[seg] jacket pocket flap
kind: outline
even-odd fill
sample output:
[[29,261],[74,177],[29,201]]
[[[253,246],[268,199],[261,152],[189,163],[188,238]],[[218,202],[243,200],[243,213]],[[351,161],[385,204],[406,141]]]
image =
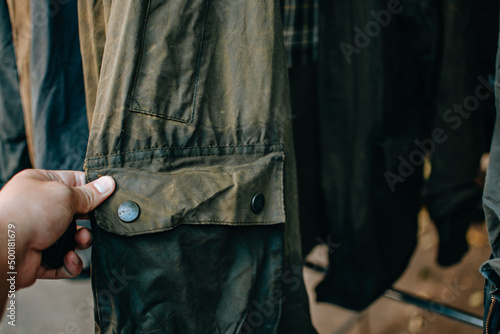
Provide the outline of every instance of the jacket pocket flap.
[[[241,163],[237,163],[239,159],[232,156],[230,165],[223,164],[192,168],[182,168],[173,171],[155,172],[131,168],[106,168],[87,171],[88,179],[93,180],[100,176],[109,175],[115,179],[117,186],[113,195],[94,211],[94,218],[99,226],[109,232],[125,236],[130,236],[165,231],[182,224],[249,225],[264,225],[284,223],[285,219],[283,196],[283,153],[275,152],[248,161],[248,157],[241,156]],[[126,222],[120,218],[119,209],[128,202],[136,203],[130,216],[132,222]]]

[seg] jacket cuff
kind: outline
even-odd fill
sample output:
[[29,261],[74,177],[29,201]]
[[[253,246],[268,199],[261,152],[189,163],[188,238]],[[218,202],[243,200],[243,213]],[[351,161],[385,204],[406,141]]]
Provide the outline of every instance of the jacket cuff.
[[216,158],[213,163],[200,164],[200,157],[185,158],[180,167],[168,170],[144,170],[140,168],[122,167],[103,167],[87,169],[87,180],[91,181],[105,175],[112,176],[116,182],[116,190],[112,196],[94,211],[94,218],[98,226],[109,232],[124,236],[132,236],[169,230],[181,224],[250,225],[271,225],[285,222],[283,174],[284,152],[269,152],[261,155],[233,155]]

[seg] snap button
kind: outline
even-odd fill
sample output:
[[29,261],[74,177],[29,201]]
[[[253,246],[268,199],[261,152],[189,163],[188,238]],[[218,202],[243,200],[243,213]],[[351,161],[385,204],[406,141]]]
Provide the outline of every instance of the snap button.
[[138,215],[139,217],[140,210],[139,206],[134,202],[130,201],[128,201],[121,204],[118,210],[118,215],[120,219],[124,222],[128,223],[132,222],[137,219]]
[[260,193],[253,196],[251,203],[251,208],[252,212],[256,214],[260,214],[263,210],[265,205],[265,198],[263,194]]

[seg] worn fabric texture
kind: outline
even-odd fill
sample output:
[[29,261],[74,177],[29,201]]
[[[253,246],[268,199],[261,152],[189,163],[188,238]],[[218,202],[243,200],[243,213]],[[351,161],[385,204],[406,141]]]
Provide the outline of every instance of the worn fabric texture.
[[18,172],[31,166],[28,152],[23,113],[22,105],[19,90],[19,81],[14,49],[13,43],[12,30],[7,4],[5,0],[0,1],[0,158],[0,188]]
[[[103,175],[112,175],[117,183],[116,192],[93,214],[92,225],[95,234],[92,268],[96,332],[175,333],[313,333],[302,275],[294,159],[290,125],[289,95],[279,2],[211,1],[88,1],[79,1],[80,29],[89,117],[92,121],[85,168],[89,181]],[[120,221],[117,209],[126,201],[136,202],[141,211],[132,223]],[[257,194],[265,197],[265,204],[258,209],[251,205]]]

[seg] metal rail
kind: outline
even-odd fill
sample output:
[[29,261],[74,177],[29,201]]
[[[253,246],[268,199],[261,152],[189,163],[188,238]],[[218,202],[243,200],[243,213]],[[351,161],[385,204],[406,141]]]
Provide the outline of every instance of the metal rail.
[[461,322],[476,327],[483,328],[483,319],[474,314],[443,304],[440,304],[433,302],[427,300],[416,296],[409,293],[400,291],[395,289],[388,289],[385,293],[385,297],[397,301],[408,303],[438,314]]
[[[439,304],[396,289],[388,289],[384,295],[387,298],[397,301],[411,304],[434,313],[450,318],[475,327],[483,328],[483,319],[477,315],[443,304]],[[305,267],[323,274],[327,274],[328,269],[318,265],[309,262],[305,262]]]

